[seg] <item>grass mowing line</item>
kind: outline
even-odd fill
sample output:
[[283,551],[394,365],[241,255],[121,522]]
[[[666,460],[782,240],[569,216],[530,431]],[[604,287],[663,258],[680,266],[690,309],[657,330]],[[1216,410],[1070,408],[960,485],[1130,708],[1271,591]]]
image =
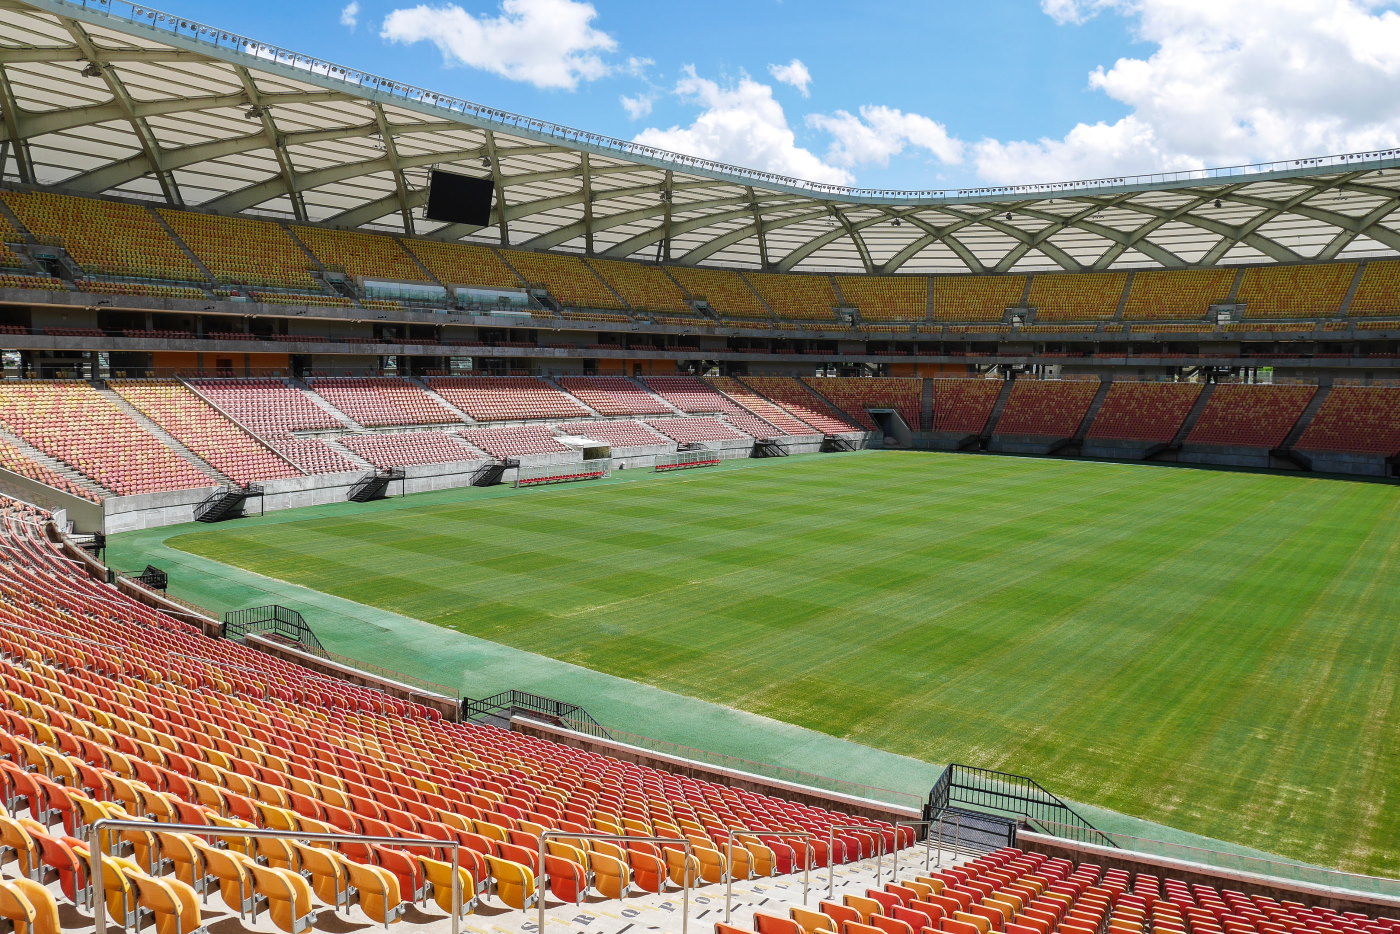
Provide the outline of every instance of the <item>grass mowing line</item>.
[[[658,482],[604,483],[541,495],[488,497],[282,525],[272,542],[236,528],[180,538],[173,544],[461,631],[929,761],[970,761],[1033,774],[1061,793],[1327,864],[1384,871],[1397,818],[1368,808],[1345,814],[1320,802],[1379,793],[1399,779],[1386,736],[1395,734],[1396,685],[1386,666],[1395,639],[1374,614],[1396,603],[1383,575],[1395,550],[1397,491],[1391,487],[1270,475],[1161,469],[1124,472],[1123,465],[872,452],[853,458],[814,458]],[[1317,609],[1331,605],[1333,625],[1319,623]]]

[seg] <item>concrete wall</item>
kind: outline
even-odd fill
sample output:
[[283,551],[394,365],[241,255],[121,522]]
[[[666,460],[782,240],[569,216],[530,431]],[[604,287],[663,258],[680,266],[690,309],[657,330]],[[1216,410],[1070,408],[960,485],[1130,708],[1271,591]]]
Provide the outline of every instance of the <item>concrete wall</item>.
[[1299,451],[1309,459],[1314,472],[1349,474],[1379,477],[1388,476],[1388,468],[1383,457],[1379,455],[1370,455],[1304,451]]
[[988,443],[987,450],[997,453],[1020,454],[1047,454],[1055,443],[1063,439],[1040,436],[1018,435],[994,435]]
[[104,531],[109,534],[142,529],[160,527],[194,521],[194,507],[218,489],[217,484],[201,488],[110,498],[104,501]]
[[1085,440],[1082,446],[1082,456],[1088,458],[1103,459],[1142,460],[1148,450],[1156,446],[1156,443],[1139,441],[1098,439],[1100,440]]
[[83,533],[103,532],[103,509],[102,505],[61,491],[7,470],[0,469],[0,494],[8,495],[40,507],[52,513],[63,511],[76,530]]
[[1333,887],[1297,882],[1236,870],[1219,868],[1198,863],[1074,841],[1023,831],[1018,834],[1018,845],[1027,850],[1079,862],[1090,862],[1104,869],[1121,869],[1131,872],[1178,879],[1275,899],[1324,906],[1340,912],[1353,911],[1372,916],[1395,916],[1400,910],[1400,899],[1351,892]]
[[260,651],[337,680],[382,691],[390,696],[434,709],[446,719],[455,722],[460,719],[460,698],[441,694],[371,673],[297,649],[284,643],[256,634],[246,636],[247,645]]
[[623,761],[655,768],[667,772],[822,808],[833,809],[857,816],[889,822],[921,819],[920,810],[822,790],[667,754],[615,741],[601,739],[531,718],[518,715],[512,718],[510,726],[513,731],[575,747]]
[[1255,448],[1233,447],[1225,447],[1210,445],[1188,445],[1183,446],[1177,457],[1178,462],[1208,465],[1230,466],[1263,469],[1271,466],[1271,459],[1267,450]]

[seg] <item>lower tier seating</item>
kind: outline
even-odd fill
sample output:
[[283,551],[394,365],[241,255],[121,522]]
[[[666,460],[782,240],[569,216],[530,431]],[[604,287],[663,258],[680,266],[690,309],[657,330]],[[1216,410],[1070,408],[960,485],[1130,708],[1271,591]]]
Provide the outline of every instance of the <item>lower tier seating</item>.
[[414,465],[457,462],[482,459],[477,452],[444,432],[406,432],[356,435],[339,438],[339,444],[381,469]]
[[964,434],[981,434],[985,429],[998,397],[1003,388],[1003,382],[998,380],[954,379],[936,379],[933,386],[933,421],[932,430],[940,432],[954,432]]
[[1128,440],[1170,444],[1180,429],[1200,394],[1201,385],[1193,383],[1158,383],[1115,381],[1111,386],[1087,434],[1088,439]]
[[[45,513],[9,500],[0,504],[0,782],[11,817],[0,820],[0,831],[22,867],[51,866],[59,879],[54,891],[67,909],[87,913],[85,828],[102,817],[150,821],[150,829],[121,834],[123,853],[103,862],[107,906],[122,923],[137,906],[154,913],[158,929],[176,934],[253,906],[283,932],[357,929],[449,910],[452,875],[440,847],[351,844],[327,849],[284,840],[190,836],[160,829],[170,822],[445,840],[461,844],[458,881],[470,908],[489,901],[489,913],[524,908],[542,896],[561,902],[671,889],[686,877],[717,883],[729,869],[725,846],[734,835],[734,866],[745,876],[873,856],[877,850],[913,842],[907,829],[639,766],[489,726],[445,722],[437,710],[325,676],[162,615],[89,575],[47,538]],[[617,845],[574,838],[550,841],[540,861],[541,834],[548,830],[662,836],[677,843]],[[760,841],[763,831],[809,831],[820,845],[807,852]],[[827,850],[828,829],[840,826],[835,850]]]
[[342,428],[341,422],[328,412],[315,404],[304,392],[279,379],[207,379],[191,381],[191,386],[220,409],[249,430],[263,438],[289,437],[292,431]]
[[335,473],[361,470],[362,466],[347,458],[324,441],[319,439],[310,438],[306,439],[286,439],[270,440],[269,445],[298,466],[309,473]]
[[558,384],[602,416],[671,414],[673,409],[637,383],[625,377],[559,377]]
[[869,409],[893,409],[898,412],[908,427],[914,431],[920,430],[923,381],[918,379],[878,377],[860,378],[804,378],[805,383],[867,429],[875,430],[879,427],[869,413]]
[[776,405],[762,398],[735,379],[727,377],[712,377],[707,380],[713,387],[726,395],[734,402],[776,428],[780,434],[797,437],[808,436],[822,432]]
[[404,425],[461,423],[462,419],[439,400],[407,380],[390,378],[321,378],[310,381],[311,389],[361,425],[377,427]]
[[729,423],[739,430],[755,438],[771,438],[783,433],[780,430],[722,393],[705,381],[692,376],[649,377],[644,380],[645,384],[674,407],[685,413],[723,413]]
[[1341,453],[1370,454],[1392,457],[1400,453],[1400,388],[1336,386],[1332,389],[1295,445],[1299,450]]
[[1022,435],[1057,438],[1070,438],[1077,432],[1099,387],[1098,381],[1018,380],[1013,386],[1006,405],[995,428],[998,435]]
[[506,377],[475,376],[471,377],[435,377],[428,380],[428,386],[454,406],[478,421],[504,421],[589,416],[588,410],[576,400],[562,392],[544,380],[536,377]]
[[860,427],[852,423],[818,397],[799,380],[787,377],[748,377],[742,382],[776,404],[797,419],[828,435],[859,431]]
[[1280,446],[1304,412],[1316,391],[1314,386],[1283,385],[1221,384],[1215,386],[1196,424],[1186,438],[1186,444],[1198,444],[1275,449]]
[[462,430],[457,433],[475,447],[497,458],[507,458],[528,455],[569,453],[571,449],[557,441],[547,426],[521,426]]
[[688,418],[648,419],[646,424],[675,442],[683,444],[710,441],[722,441],[751,440],[750,436],[714,418],[694,417]]
[[580,436],[608,443],[611,447],[639,447],[664,445],[667,440],[647,428],[644,424],[634,420],[617,420],[582,423],[563,424],[556,427],[561,434]]

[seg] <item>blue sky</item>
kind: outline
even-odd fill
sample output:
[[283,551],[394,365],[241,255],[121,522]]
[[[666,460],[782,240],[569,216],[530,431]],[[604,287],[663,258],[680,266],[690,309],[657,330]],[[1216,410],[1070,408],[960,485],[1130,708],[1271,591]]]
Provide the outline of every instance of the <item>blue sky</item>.
[[810,178],[881,187],[947,187],[990,183],[1048,181],[1392,147],[1400,143],[1400,18],[1390,0],[759,0],[680,3],[673,0],[356,0],[303,0],[297,3],[166,0],[166,9],[274,43],[505,109],[682,151]]

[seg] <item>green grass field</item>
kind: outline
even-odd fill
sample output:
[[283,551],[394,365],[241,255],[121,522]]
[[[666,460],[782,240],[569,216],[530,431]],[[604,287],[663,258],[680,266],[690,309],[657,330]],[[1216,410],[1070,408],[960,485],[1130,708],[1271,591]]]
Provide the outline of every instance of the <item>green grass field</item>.
[[1029,774],[1063,795],[1178,827],[1338,868],[1383,873],[1400,869],[1400,817],[1392,796],[1400,784],[1400,487],[1289,476],[1014,458],[872,452],[612,483],[555,487],[414,507],[412,497],[381,510],[264,525],[249,522],[171,538],[175,548],[495,641],[932,762],[959,761]]

